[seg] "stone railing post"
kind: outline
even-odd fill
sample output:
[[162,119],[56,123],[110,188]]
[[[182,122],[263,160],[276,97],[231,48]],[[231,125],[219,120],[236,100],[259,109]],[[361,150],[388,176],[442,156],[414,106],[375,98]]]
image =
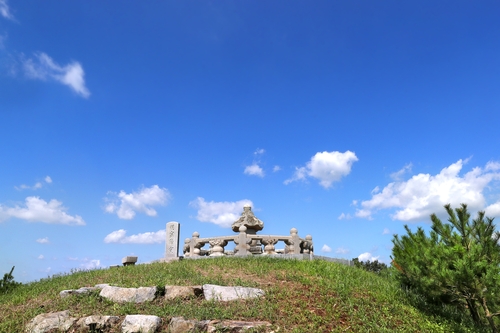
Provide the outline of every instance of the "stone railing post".
[[291,254],[297,254],[301,253],[301,243],[300,239],[298,235],[298,231],[295,227],[290,230],[290,239],[284,242],[287,244],[286,251],[287,249],[286,253]]
[[251,242],[251,238],[249,239],[248,240],[246,232],[247,228],[243,225],[239,227],[239,234],[235,237],[234,241],[237,245],[236,247],[237,251],[237,255],[242,256],[246,256],[248,253],[249,243]]
[[200,255],[200,250],[199,246],[197,249],[199,234],[199,233],[195,231],[192,235],[192,237],[190,241],[190,250],[189,250],[191,258],[192,257],[196,257]]
[[312,237],[311,235],[307,235],[305,238],[305,240],[301,243],[302,253],[307,254],[313,254],[313,246]]

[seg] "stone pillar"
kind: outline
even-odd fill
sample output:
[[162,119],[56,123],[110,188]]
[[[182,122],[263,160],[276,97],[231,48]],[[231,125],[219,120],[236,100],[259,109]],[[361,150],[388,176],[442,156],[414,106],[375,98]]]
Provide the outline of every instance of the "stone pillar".
[[177,259],[178,257],[179,246],[180,228],[180,223],[173,221],[166,223],[166,242],[165,259],[170,260]]

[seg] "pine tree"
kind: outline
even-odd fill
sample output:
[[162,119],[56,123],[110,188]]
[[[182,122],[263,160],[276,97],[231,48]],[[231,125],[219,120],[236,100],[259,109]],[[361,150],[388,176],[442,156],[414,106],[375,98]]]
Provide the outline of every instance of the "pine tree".
[[12,274],[14,270],[15,266],[14,265],[9,273],[5,273],[3,278],[0,282],[0,294],[4,294],[9,292],[11,291],[21,283],[19,283],[14,281],[14,278]]
[[491,312],[499,307],[500,283],[500,233],[495,231],[493,218],[485,217],[485,212],[479,212],[476,219],[471,221],[466,204],[462,204],[454,210],[448,205],[444,206],[449,216],[448,223],[443,223],[435,214],[431,215],[432,227],[428,237],[421,227],[414,233],[406,226],[407,235],[400,238],[396,235],[393,240],[393,264],[398,270],[403,283],[415,289],[427,297],[430,301],[454,304],[459,307],[467,308],[474,321],[479,324],[482,317],[486,318],[492,332],[498,333],[493,317],[500,315],[500,312]]

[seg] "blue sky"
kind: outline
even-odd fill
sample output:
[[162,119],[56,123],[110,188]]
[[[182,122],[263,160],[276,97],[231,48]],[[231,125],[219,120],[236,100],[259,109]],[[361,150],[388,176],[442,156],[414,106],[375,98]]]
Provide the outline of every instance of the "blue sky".
[[443,212],[443,204],[467,202],[473,211],[486,210],[488,216],[500,217],[500,94],[500,4],[496,1],[272,1],[129,1],[117,2],[0,0],[0,185],[0,275],[15,265],[14,275],[18,281],[31,281],[73,269],[87,269],[119,264],[123,256],[136,254],[143,263],[163,257],[165,222],[181,222],[181,240],[198,231],[202,237],[233,234],[228,226],[239,215],[244,204],[250,202],[257,217],[265,222],[264,234],[288,234],[291,227],[297,228],[301,236],[312,234],[316,254],[345,258],[377,259],[390,263],[392,234],[404,234],[404,225],[429,227],[429,214]]

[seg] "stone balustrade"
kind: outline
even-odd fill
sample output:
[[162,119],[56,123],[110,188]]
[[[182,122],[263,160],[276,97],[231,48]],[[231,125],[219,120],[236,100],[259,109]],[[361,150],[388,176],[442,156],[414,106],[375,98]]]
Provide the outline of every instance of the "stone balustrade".
[[[248,230],[244,224],[238,227],[239,232],[236,235],[201,238],[198,232],[194,232],[191,238],[187,238],[184,242],[183,252],[185,258],[193,258],[207,256],[213,257],[229,255],[232,253],[224,249],[232,241],[235,245],[233,255],[237,256],[258,255],[271,255],[280,254],[282,251],[277,252],[275,245],[279,242],[285,243],[283,254],[313,254],[313,245],[312,236],[308,235],[304,238],[299,237],[297,229],[291,228],[289,236],[273,235],[260,235]],[[209,250],[203,249],[207,243],[210,247]]]

